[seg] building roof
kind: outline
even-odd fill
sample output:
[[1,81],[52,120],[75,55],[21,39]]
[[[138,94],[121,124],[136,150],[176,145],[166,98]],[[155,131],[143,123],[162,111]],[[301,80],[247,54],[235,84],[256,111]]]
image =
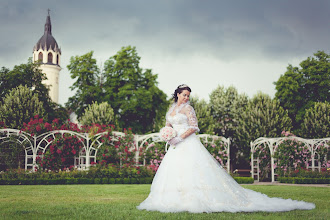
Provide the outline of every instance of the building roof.
[[61,55],[61,50],[58,45],[55,39],[52,35],[52,29],[50,17],[49,12],[48,10],[48,15],[46,19],[44,34],[39,40],[32,50],[37,51],[41,48],[43,50],[52,50],[55,52],[59,52]]

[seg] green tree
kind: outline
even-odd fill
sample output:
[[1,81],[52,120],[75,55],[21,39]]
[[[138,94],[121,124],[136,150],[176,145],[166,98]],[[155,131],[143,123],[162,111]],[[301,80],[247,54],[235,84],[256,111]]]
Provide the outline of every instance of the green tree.
[[102,93],[102,86],[100,80],[100,71],[96,63],[96,59],[93,58],[93,51],[80,56],[71,57],[70,63],[67,67],[70,72],[71,78],[76,80],[70,88],[71,90],[75,90],[76,92],[74,96],[69,98],[68,102],[66,104],[67,107],[72,110],[77,114],[78,118],[81,117],[84,112],[84,110],[88,105],[93,103],[93,101],[97,101],[101,102],[103,94]]
[[314,104],[314,107],[307,109],[305,115],[302,125],[302,137],[309,138],[323,138],[330,137],[330,103],[328,102],[320,102]]
[[104,82],[103,87],[105,91],[104,100],[108,101],[112,107],[117,118],[120,128],[132,128],[133,132],[138,133],[143,133],[159,130],[155,126],[165,115],[169,103],[166,99],[166,94],[157,87],[157,75],[152,73],[152,69],[143,69],[139,67],[140,58],[138,55],[135,47],[127,46],[129,47],[123,47],[118,53],[107,60],[104,65]]
[[249,102],[244,112],[242,112],[237,131],[240,146],[241,154],[247,163],[250,153],[250,142],[260,137],[280,137],[283,130],[284,131],[290,131],[292,126],[290,117],[288,116],[288,112],[281,107],[278,100],[273,100],[267,95],[260,92],[252,98]]
[[214,130],[217,135],[226,137],[231,139],[231,145],[230,156],[233,168],[238,167],[239,159],[239,154],[242,146],[238,144],[237,134],[237,130],[241,114],[244,110],[248,102],[248,97],[244,94],[238,94],[236,88],[232,86],[226,88],[222,86],[218,86],[215,90],[213,90],[210,96],[210,101],[211,113],[214,120]]
[[214,134],[214,128],[215,124],[213,118],[211,114],[211,110],[210,106],[204,99],[200,99],[197,97],[191,97],[190,100],[191,105],[194,109],[195,110],[198,121],[198,125],[200,130],[200,133],[205,134]]
[[98,105],[97,101],[87,107],[79,120],[80,123],[84,125],[90,125],[94,124],[107,125],[113,123],[114,118],[114,114],[113,110],[110,105],[106,102],[103,102],[99,104]]
[[19,129],[22,128],[24,122],[27,123],[36,115],[43,115],[44,113],[43,103],[39,100],[37,94],[32,91],[26,86],[21,85],[9,91],[4,98],[2,103],[0,106],[0,121],[3,121],[7,127]]
[[316,57],[309,57],[300,63],[300,68],[289,65],[284,75],[281,75],[277,82],[275,82],[277,93],[276,91],[275,97],[279,100],[282,107],[288,109],[289,115],[293,122],[293,126],[295,130],[299,129],[304,117],[306,109],[307,109],[313,106],[315,102],[330,102],[330,92],[329,88],[330,82],[330,55],[325,53],[324,51],[319,51],[313,55]]
[[11,90],[21,85],[26,86],[32,90],[34,94],[37,94],[39,101],[41,101],[45,110],[43,115],[39,117],[43,117],[45,121],[51,121],[55,118],[58,118],[62,121],[67,120],[68,116],[66,109],[52,101],[49,96],[49,89],[41,82],[46,79],[45,74],[41,72],[40,68],[40,64],[32,62],[32,58],[29,58],[26,64],[15,65],[13,69],[11,70],[5,67],[0,70],[0,93],[1,97],[5,97]]

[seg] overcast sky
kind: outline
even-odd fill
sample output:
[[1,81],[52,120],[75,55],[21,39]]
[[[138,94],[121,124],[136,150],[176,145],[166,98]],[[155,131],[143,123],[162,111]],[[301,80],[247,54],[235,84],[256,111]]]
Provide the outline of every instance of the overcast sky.
[[51,11],[52,33],[62,50],[59,103],[63,105],[74,92],[69,89],[73,82],[67,69],[71,56],[82,55],[92,50],[99,66],[124,46],[136,46],[138,54],[141,58],[141,68],[151,68],[158,76],[159,88],[165,92],[169,97],[178,84],[189,84],[193,91],[192,95],[209,100],[209,94],[220,85],[227,87],[231,85],[235,86],[239,93],[245,93],[251,97],[260,90],[274,98],[275,88],[273,84],[286,70],[289,63],[297,67],[300,62],[319,50],[329,53],[330,25],[330,0],[278,0],[274,1],[256,0],[133,0],[51,0],[1,0],[0,5],[0,66],[11,68],[17,64],[25,63],[32,54],[33,47],[43,34],[48,7]]

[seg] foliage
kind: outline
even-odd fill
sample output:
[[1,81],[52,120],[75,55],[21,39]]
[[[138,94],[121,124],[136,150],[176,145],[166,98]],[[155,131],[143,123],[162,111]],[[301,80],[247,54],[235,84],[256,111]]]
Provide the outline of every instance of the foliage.
[[282,183],[305,184],[330,184],[330,170],[322,167],[321,171],[316,170],[314,171],[302,168],[289,172],[285,176],[279,177],[279,181]]
[[78,137],[67,134],[63,134],[57,133],[59,134],[55,134],[55,140],[48,140],[53,142],[50,145],[48,150],[41,154],[37,158],[37,164],[40,165],[40,168],[53,170],[64,169],[68,167],[73,168],[74,161],[75,157],[79,156],[79,152],[82,150],[83,146],[82,141]]
[[17,141],[17,137],[14,137],[10,136],[7,140],[0,143],[0,170],[19,168],[24,168],[25,154],[24,148],[21,147]]
[[[289,132],[282,131],[282,135],[286,137],[292,137],[289,139],[285,140],[278,145],[274,147],[274,165],[275,173],[281,176],[287,176],[305,169],[311,168],[312,160],[311,152],[305,144],[296,139],[294,135]],[[259,157],[260,178],[261,180],[265,179],[270,178],[271,163],[270,154],[269,150],[267,145],[260,145],[253,153],[255,157]],[[328,160],[330,151],[325,144],[319,144],[314,150],[316,153],[316,160],[315,165],[319,165],[320,162],[321,169],[325,169],[330,165]],[[304,177],[310,177],[309,175]]]
[[304,118],[302,125],[301,133],[303,137],[310,138],[321,138],[330,137],[330,103],[328,102],[317,102],[319,103],[315,103],[314,107],[307,109]]
[[[52,101],[49,96],[49,90],[42,82],[46,80],[46,76],[39,68],[40,64],[32,62],[32,58],[29,58],[26,64],[15,65],[12,70],[4,67],[0,70],[0,93],[1,97],[5,97],[12,89],[16,88],[21,85],[25,86],[33,91],[33,94],[36,94],[38,98],[42,103],[44,110],[45,110],[43,115],[40,115],[45,119],[51,121],[56,118],[59,118],[60,121],[65,121],[68,117],[66,110],[61,106],[53,102]],[[0,103],[1,104],[2,99]]]
[[108,102],[114,110],[115,120],[121,129],[131,127],[135,133],[144,133],[152,131],[158,131],[160,123],[164,116],[169,103],[166,99],[166,95],[157,86],[157,75],[153,74],[150,68],[145,70],[139,67],[140,58],[137,54],[135,47],[128,46],[121,49],[118,53],[107,60],[104,65],[104,72],[100,73],[100,71],[96,64],[96,60],[93,57],[93,51],[81,56],[72,57],[68,66],[72,78],[76,80],[70,89],[76,90],[76,94],[65,104],[71,109],[75,111],[79,119],[82,115],[86,107],[94,102]]
[[329,89],[330,81],[330,55],[325,53],[324,51],[319,51],[313,55],[316,57],[309,57],[300,63],[300,68],[289,65],[285,74],[280,77],[277,82],[275,82],[277,93],[276,91],[275,97],[279,100],[280,104],[284,109],[288,109],[289,115],[293,122],[294,130],[299,128],[306,110],[313,106],[315,102],[330,102],[330,93]]
[[289,172],[284,176],[291,177],[295,177],[312,178],[330,178],[330,169],[324,168],[323,167],[320,171],[318,170],[313,171],[308,169],[302,168],[300,168],[293,171]]
[[80,56],[71,57],[70,63],[67,67],[70,72],[71,78],[76,80],[70,88],[71,90],[75,90],[76,92],[74,96],[69,98],[68,103],[67,101],[66,106],[72,110],[77,114],[78,118],[81,117],[84,112],[84,110],[89,104],[93,104],[93,101],[101,101],[102,95],[102,88],[100,78],[100,71],[96,63],[96,59],[93,58],[93,51]]
[[279,104],[278,100],[272,100],[269,96],[262,93],[259,93],[251,99],[248,103],[246,110],[242,112],[238,129],[237,128],[237,133],[242,152],[247,161],[250,153],[250,141],[256,139],[260,137],[277,137],[281,136],[282,131],[285,130],[289,131],[291,127],[291,120],[288,116],[288,114]]
[[215,124],[213,118],[211,114],[211,109],[209,104],[203,99],[200,100],[198,97],[191,97],[190,99],[190,103],[191,105],[194,109],[195,110],[198,121],[198,125],[201,134],[214,134],[214,130]]
[[107,60],[104,65],[104,82],[103,87],[105,91],[105,98],[110,104],[114,110],[115,115],[121,128],[126,128],[130,127],[136,133],[144,133],[152,131],[157,131],[160,129],[154,127],[157,121],[161,120],[165,115],[168,104],[165,93],[157,87],[157,75],[152,73],[151,69],[142,70],[139,66],[140,58],[138,55],[135,47],[127,46],[129,47],[123,47],[118,53]]
[[110,105],[106,102],[103,102],[99,104],[98,104],[96,100],[93,104],[87,106],[89,107],[85,108],[84,112],[79,120],[80,123],[84,125],[101,124],[109,124],[113,123],[114,119],[114,114],[113,110]]
[[232,162],[235,166],[239,163],[240,159],[241,152],[247,152],[241,148],[245,145],[239,145],[237,134],[237,131],[239,123],[239,119],[241,118],[241,114],[244,110],[248,102],[248,97],[244,94],[238,94],[237,90],[232,86],[226,88],[222,86],[218,86],[210,95],[210,100],[211,116],[213,117],[214,125],[214,131],[216,135],[222,136],[231,139],[231,156]]
[[119,167],[130,165],[135,165],[136,162],[134,156],[135,156],[134,137],[130,129],[128,130],[124,129],[124,136],[118,136],[110,132],[102,135],[98,140],[102,142],[102,146],[98,149],[97,156],[97,163],[102,165],[113,164]]
[[23,125],[23,123],[27,122],[35,115],[43,115],[45,111],[43,107],[43,103],[39,100],[38,95],[34,93],[26,86],[21,85],[9,91],[9,93],[4,97],[2,105],[0,107],[0,121],[3,121],[7,127],[20,129]]
[[[125,166],[120,168],[111,164],[107,166],[99,165],[93,166],[88,170],[79,170],[66,168],[57,170],[50,170],[46,169],[42,171],[32,172],[26,171],[22,169],[11,169],[4,172],[0,172],[0,185],[13,184],[33,185],[38,184],[97,184],[101,183],[105,184],[112,183],[151,183],[152,178],[156,172],[146,167],[132,166]],[[129,179],[138,179],[134,181],[129,180],[128,182],[123,181],[128,178]]]

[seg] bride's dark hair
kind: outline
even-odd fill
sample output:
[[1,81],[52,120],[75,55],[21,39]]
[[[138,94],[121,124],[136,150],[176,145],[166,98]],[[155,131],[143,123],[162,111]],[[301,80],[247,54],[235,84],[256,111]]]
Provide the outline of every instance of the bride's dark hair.
[[182,84],[178,86],[172,95],[172,97],[175,103],[178,100],[177,93],[181,94],[183,90],[187,90],[187,91],[191,92],[191,90],[189,86],[185,84]]

